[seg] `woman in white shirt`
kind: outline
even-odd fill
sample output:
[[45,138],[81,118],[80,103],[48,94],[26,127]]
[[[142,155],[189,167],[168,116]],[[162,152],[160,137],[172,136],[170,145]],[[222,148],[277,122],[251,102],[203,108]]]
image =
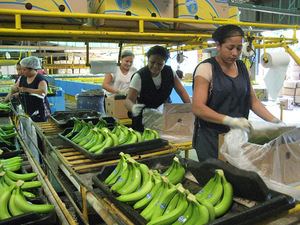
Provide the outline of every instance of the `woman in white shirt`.
[[128,92],[131,78],[133,74],[137,71],[136,68],[132,68],[133,61],[135,56],[133,52],[129,50],[123,50],[121,54],[120,64],[121,65],[117,67],[117,71],[113,74],[110,73],[106,74],[102,86],[105,91],[105,96],[107,97],[111,97],[115,95],[122,95],[126,96]]

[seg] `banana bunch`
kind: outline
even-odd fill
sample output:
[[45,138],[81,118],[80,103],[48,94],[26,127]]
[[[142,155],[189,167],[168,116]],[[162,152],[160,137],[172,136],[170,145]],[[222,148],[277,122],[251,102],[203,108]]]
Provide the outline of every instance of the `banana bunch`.
[[10,111],[10,104],[9,103],[1,102],[0,103],[0,111]]
[[[100,129],[96,128],[93,130],[95,131],[92,138],[91,136],[91,141],[87,143],[89,145],[90,142],[90,146],[83,146],[83,148],[86,148],[89,152],[96,153],[102,153],[105,148],[110,147],[117,146],[118,144],[118,137],[114,134],[108,129],[109,128],[104,127]],[[85,139],[88,140],[88,139],[89,138]]]
[[197,201],[204,205],[209,204],[213,205],[213,206],[215,213],[215,217],[219,217],[223,215],[228,211],[232,204],[233,198],[233,188],[231,184],[226,180],[223,170],[218,169],[214,172],[216,172],[215,176],[209,180],[205,186],[195,195]]
[[65,137],[69,137],[75,132],[79,132],[82,128],[81,120],[80,122],[76,117],[72,117],[71,120],[73,120],[74,124],[73,128],[69,133],[65,135]]
[[0,172],[3,171],[7,171],[9,170],[14,172],[19,170],[21,168],[23,160],[22,157],[18,156],[14,156],[16,157],[12,157],[7,159],[0,159],[0,164],[3,166],[0,166]]
[[185,175],[185,170],[181,165],[178,158],[176,157],[175,156],[171,165],[162,175],[167,177],[171,183],[175,185],[182,182]]
[[0,124],[0,142],[6,143],[8,145],[13,145],[13,144],[10,140],[16,136],[17,134],[16,130],[15,129],[15,125],[6,125]]
[[144,141],[151,140],[153,139],[160,138],[160,137],[157,131],[149,128],[145,128],[142,135],[142,140]]
[[22,174],[15,173],[11,171],[3,171],[1,172],[0,173],[0,191],[4,188],[9,186],[13,186],[20,180],[24,181],[24,185],[23,183],[22,188],[24,190],[40,187],[42,184],[42,182],[38,181],[32,181],[37,175],[36,173],[32,173]]
[[36,212],[40,214],[43,214],[54,210],[54,206],[49,204],[34,204],[28,201],[25,196],[24,193],[25,193],[22,189],[22,187],[24,183],[25,182],[20,180],[13,185],[2,188],[0,194],[0,220],[8,219],[9,218],[23,214],[27,212],[31,212],[32,211]]

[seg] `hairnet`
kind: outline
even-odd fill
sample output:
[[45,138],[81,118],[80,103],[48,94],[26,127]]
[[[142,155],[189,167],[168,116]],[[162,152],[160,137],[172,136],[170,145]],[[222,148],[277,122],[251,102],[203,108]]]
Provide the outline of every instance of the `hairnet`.
[[29,56],[31,57],[27,57],[21,60],[20,62],[21,66],[26,66],[24,67],[35,69],[39,69],[41,68],[41,64],[39,59],[35,56]]

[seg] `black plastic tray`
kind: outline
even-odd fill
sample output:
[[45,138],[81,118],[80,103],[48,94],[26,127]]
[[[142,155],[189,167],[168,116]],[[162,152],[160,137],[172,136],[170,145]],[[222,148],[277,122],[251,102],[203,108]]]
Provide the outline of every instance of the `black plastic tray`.
[[53,121],[55,123],[60,127],[65,128],[74,126],[74,121],[70,118],[74,117],[80,120],[83,120],[87,122],[92,121],[94,125],[98,122],[100,117],[104,119],[108,124],[113,124],[115,123],[115,119],[113,117],[107,116],[96,111],[92,110],[75,110],[73,111],[55,111],[52,115],[51,113],[50,117]]
[[153,150],[169,145],[169,141],[160,138],[141,142],[130,144],[122,145],[111,147],[105,148],[100,154],[98,153],[92,153],[88,151],[72,141],[70,139],[78,133],[71,134],[73,135],[68,138],[64,136],[69,133],[72,129],[73,128],[66,128],[62,134],[61,132],[58,136],[67,142],[77,150],[79,151],[86,156],[91,159],[104,159],[118,157],[120,152],[128,153],[133,155],[140,154],[140,153]]
[[6,110],[8,111],[4,110],[0,110],[0,117],[9,117],[11,113],[11,110]]
[[[269,189],[257,173],[239,169],[229,164],[217,159],[209,159],[202,163],[193,160],[182,158],[178,156],[182,165],[186,170],[186,174],[192,174],[197,181],[198,184],[189,179],[185,178],[182,183],[185,188],[189,189],[194,195],[207,183],[209,179],[213,177],[215,169],[221,169],[224,171],[227,181],[232,184],[234,191],[234,197],[236,197],[258,202],[256,206],[249,208],[235,201],[227,214],[207,224],[230,225],[254,224],[295,207],[295,200],[291,197]],[[100,172],[93,175],[92,179],[94,183],[94,185],[101,189],[108,199],[113,203],[136,225],[143,225],[148,223],[139,213],[126,203],[119,202],[110,190],[108,186],[103,183],[106,178],[114,169],[117,164],[104,166]],[[170,155],[160,156],[136,161],[146,164],[150,169],[158,169],[160,173],[165,171],[170,166],[175,155],[170,153]]]

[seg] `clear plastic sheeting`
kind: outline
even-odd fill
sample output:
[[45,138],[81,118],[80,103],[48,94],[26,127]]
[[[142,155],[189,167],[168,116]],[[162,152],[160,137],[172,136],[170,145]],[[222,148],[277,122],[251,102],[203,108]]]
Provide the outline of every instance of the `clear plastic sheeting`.
[[20,104],[17,109],[17,111],[20,116],[20,131],[25,141],[29,147],[29,148],[39,164],[40,162],[39,152],[35,146],[38,146],[38,143],[36,130],[32,122],[31,118],[27,117],[26,114]]
[[[296,186],[300,185],[300,127],[281,127],[277,126],[277,132],[285,131],[274,139],[262,145],[248,142],[248,134],[238,129],[234,129],[227,133],[224,138],[224,142],[221,147],[220,152],[226,159],[229,163],[241,169],[257,172],[262,178],[268,187],[276,191],[290,195],[300,201],[300,189],[295,187]],[[268,125],[270,123],[266,123],[261,125],[262,130],[255,130],[256,134],[264,137],[269,134],[273,135],[276,128],[276,126]]]
[[144,127],[156,130],[159,133],[160,137],[171,142],[176,143],[180,143],[191,142],[193,134],[195,117],[191,111],[191,104],[189,103],[173,104],[169,103],[165,103],[160,106],[156,109],[147,108],[143,110],[143,121]]

